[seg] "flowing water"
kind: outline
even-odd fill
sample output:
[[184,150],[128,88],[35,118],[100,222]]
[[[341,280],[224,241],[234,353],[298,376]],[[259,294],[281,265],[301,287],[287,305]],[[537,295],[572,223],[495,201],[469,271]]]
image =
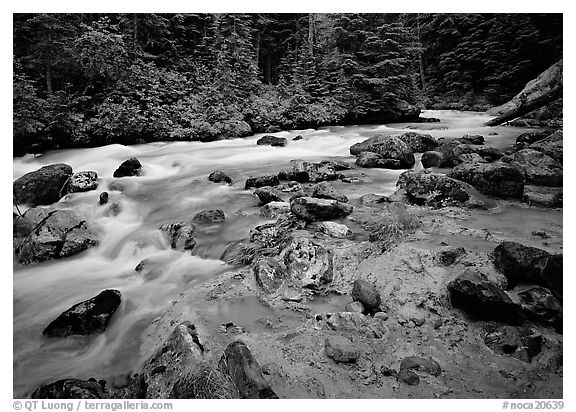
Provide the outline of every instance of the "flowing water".
[[[247,237],[250,229],[265,221],[259,214],[257,198],[243,188],[247,177],[274,173],[289,168],[291,159],[315,161],[331,158],[353,161],[348,150],[351,145],[379,133],[398,134],[402,132],[423,130],[435,137],[460,137],[466,134],[484,134],[488,145],[499,148],[508,148],[525,129],[502,127],[487,128],[482,125],[489,117],[482,113],[447,111],[426,111],[423,116],[441,118],[441,123],[393,124],[374,126],[343,126],[275,133],[290,140],[285,148],[255,145],[260,136],[206,143],[194,142],[163,142],[132,146],[112,145],[95,148],[52,151],[37,157],[29,155],[13,160],[14,179],[48,164],[62,162],[71,165],[74,171],[95,170],[101,179],[96,191],[67,195],[56,207],[72,209],[87,217],[98,229],[101,241],[99,245],[79,255],[60,260],[26,266],[14,262],[13,302],[14,308],[14,396],[24,396],[40,384],[65,377],[105,377],[129,371],[140,362],[141,335],[146,326],[181,293],[230,268],[218,259],[227,243]],[[94,296],[107,287],[122,291],[123,302],[106,331],[98,336],[49,339],[42,337],[42,331],[48,323],[71,305]],[[196,212],[207,209],[223,209],[227,220],[221,225],[201,228],[195,255],[171,250],[157,229],[162,224],[189,220]],[[387,195],[393,192],[400,171],[377,169],[356,169],[345,174],[360,177],[363,183],[347,184],[337,181],[336,186],[354,202],[362,195],[372,193]],[[209,309],[216,319],[234,314],[240,322],[265,316],[268,309],[256,302],[249,302],[243,307],[214,306]],[[110,176],[120,163],[135,155],[143,165],[144,176],[114,179]],[[111,202],[119,202],[122,211],[118,216],[106,215],[106,206],[98,206],[99,194],[117,179],[125,186],[123,192],[109,191]],[[133,270],[141,259],[152,257],[162,262],[161,269],[153,276],[144,277]],[[214,170],[222,170],[234,179],[232,186],[207,182],[207,175]],[[297,134],[304,136],[301,141],[290,141]]]

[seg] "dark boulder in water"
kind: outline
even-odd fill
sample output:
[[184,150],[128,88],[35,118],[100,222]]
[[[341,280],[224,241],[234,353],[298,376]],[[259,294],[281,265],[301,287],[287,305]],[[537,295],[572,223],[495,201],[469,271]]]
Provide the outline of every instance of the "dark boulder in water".
[[108,203],[109,199],[109,195],[108,192],[102,192],[99,197],[99,205],[103,205]]
[[260,205],[265,205],[271,202],[281,202],[283,201],[281,193],[277,190],[271,187],[263,187],[255,189],[254,193],[258,197],[260,201]]
[[61,210],[38,208],[28,209],[23,217],[16,220],[13,227],[14,241],[13,246],[20,262],[26,264],[70,256],[83,251],[99,243],[97,236],[87,222],[70,210]]
[[257,145],[268,145],[276,147],[283,147],[287,145],[287,140],[284,138],[274,136],[270,135],[266,135],[256,141]]
[[422,153],[427,151],[434,150],[438,145],[437,141],[431,135],[414,132],[407,132],[398,137],[405,143],[415,152]]
[[43,205],[48,205],[57,202],[65,193],[65,185],[72,175],[72,167],[66,164],[59,163],[43,167],[35,171],[25,174],[13,182],[13,199],[15,204],[27,204],[32,206]]
[[562,331],[562,326],[563,312],[562,303],[546,288],[539,286],[537,286],[518,293],[521,300],[521,308],[523,313],[529,318],[537,322],[553,326]]
[[357,156],[366,151],[375,153],[386,159],[399,160],[399,168],[411,168],[415,163],[414,151],[411,147],[397,137],[382,135],[376,135],[362,142],[355,144],[350,147],[350,153]]
[[562,164],[541,152],[533,149],[524,149],[507,156],[503,157],[502,161],[509,164],[521,171],[524,175],[528,183],[536,185],[547,186],[561,187],[563,183],[563,169]]
[[273,175],[263,175],[265,176],[251,177],[246,180],[245,187],[246,190],[252,188],[259,188],[265,186],[274,186],[279,185],[279,181],[277,176]]
[[518,197],[522,196],[525,180],[523,173],[511,166],[504,163],[497,163],[487,164],[475,162],[461,164],[452,170],[447,176],[470,184],[483,193],[500,197]]
[[404,189],[410,202],[419,205],[441,206],[454,205],[459,205],[469,200],[474,190],[467,184],[439,173],[433,173],[427,170],[421,171],[413,171],[409,170],[401,174],[398,180],[397,185],[400,189]]
[[400,161],[396,159],[388,159],[383,157],[378,154],[371,152],[366,151],[359,154],[356,161],[356,165],[365,168],[373,168],[396,169],[401,169],[402,165]]
[[113,177],[117,178],[122,177],[135,176],[139,176],[142,171],[142,166],[140,162],[135,156],[123,162],[113,173]]
[[171,248],[179,250],[190,250],[194,249],[196,242],[194,235],[196,231],[194,226],[185,222],[177,223],[163,225],[159,228],[165,235],[170,242]]
[[270,385],[264,378],[260,365],[246,345],[240,341],[234,341],[227,346],[220,360],[219,365],[220,370],[229,375],[237,388],[242,399],[278,399],[278,397]]
[[312,197],[299,197],[291,201],[291,211],[296,216],[307,221],[316,221],[329,220],[341,218],[348,216],[353,211],[353,207],[347,204],[335,200],[311,198]]
[[232,183],[232,179],[222,171],[215,171],[211,173],[210,173],[208,177],[208,180],[213,182],[216,183],[225,183],[229,184]]
[[425,168],[435,167],[439,167],[442,163],[443,159],[443,155],[441,152],[437,151],[427,151],[422,154],[421,159],[422,166]]
[[101,333],[106,329],[112,317],[118,308],[121,302],[121,293],[117,290],[110,289],[105,290],[95,297],[74,305],[59,316],[47,326],[43,333],[46,337],[65,337],[73,335],[89,335],[93,333]]
[[193,220],[200,223],[220,223],[224,222],[225,218],[225,213],[221,210],[218,209],[214,210],[207,210],[201,211],[197,213],[193,216]]
[[348,200],[347,196],[338,191],[331,183],[327,182],[320,182],[313,187],[312,193],[312,197],[319,198],[327,199],[331,199],[346,203]]

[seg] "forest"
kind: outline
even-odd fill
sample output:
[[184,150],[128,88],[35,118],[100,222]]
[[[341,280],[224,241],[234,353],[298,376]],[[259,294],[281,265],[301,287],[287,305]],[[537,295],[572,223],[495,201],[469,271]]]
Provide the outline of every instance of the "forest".
[[38,153],[54,148],[98,146],[114,143],[133,144],[155,141],[208,141],[297,128],[313,128],[325,125],[367,124],[416,119],[421,108],[483,110],[509,100],[528,82],[562,56],[562,14],[296,14],[14,14],[13,77],[13,154]]

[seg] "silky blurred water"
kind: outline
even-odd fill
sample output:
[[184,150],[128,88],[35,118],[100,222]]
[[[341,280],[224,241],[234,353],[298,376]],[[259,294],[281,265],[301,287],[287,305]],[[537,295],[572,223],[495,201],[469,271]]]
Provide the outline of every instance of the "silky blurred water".
[[[13,159],[13,179],[48,164],[62,162],[71,165],[74,171],[94,170],[100,178],[98,190],[67,195],[55,207],[72,209],[83,215],[97,228],[101,241],[99,245],[79,255],[60,260],[24,266],[14,262],[14,397],[24,396],[40,384],[66,377],[104,377],[127,372],[140,362],[141,335],[146,326],[181,293],[228,269],[219,257],[228,242],[247,237],[250,229],[265,221],[259,214],[258,199],[243,187],[247,177],[274,173],[291,167],[290,160],[299,159],[314,161],[331,158],[353,161],[349,153],[350,146],[378,133],[394,135],[407,131],[425,131],[435,137],[460,137],[466,134],[483,134],[489,146],[504,148],[511,146],[518,135],[527,129],[503,127],[486,128],[482,124],[490,118],[483,113],[448,111],[425,111],[422,116],[441,118],[441,123],[409,123],[374,126],[343,126],[273,133],[290,141],[286,147],[257,146],[256,141],[262,134],[246,138],[205,143],[195,142],[163,142],[132,146],[112,145],[95,148],[52,151],[36,158],[31,155]],[[107,287],[120,289],[124,300],[105,333],[96,336],[49,339],[42,337],[42,331],[50,321],[73,304],[94,296]],[[189,220],[195,213],[205,209],[222,209],[227,217],[223,225],[199,226],[198,245],[193,255],[172,250],[157,229],[161,224]],[[393,192],[400,171],[377,169],[356,169],[345,174],[361,178],[361,183],[350,184],[335,182],[336,186],[353,201],[366,193],[387,194]],[[143,165],[143,176],[113,179],[112,174],[119,164],[134,155]],[[210,309],[214,313],[266,312],[266,308],[250,301],[243,307],[222,307],[222,302]],[[161,262],[161,269],[153,276],[145,277],[133,269],[145,257]],[[110,193],[110,203],[118,201],[122,209],[118,216],[106,215],[106,206],[98,206],[98,197],[104,189]],[[233,178],[232,186],[207,182],[208,173],[220,169]],[[125,186],[122,192],[107,190],[112,181],[119,181]],[[304,138],[299,141],[290,140],[299,133]],[[238,319],[249,319],[251,313]]]

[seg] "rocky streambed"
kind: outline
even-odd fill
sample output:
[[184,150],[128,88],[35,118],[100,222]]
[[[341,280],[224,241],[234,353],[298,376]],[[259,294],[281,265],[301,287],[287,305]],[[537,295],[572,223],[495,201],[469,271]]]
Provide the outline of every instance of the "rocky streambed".
[[14,397],[161,398],[562,398],[562,131],[504,127],[485,128],[483,114],[437,111],[424,114],[439,121],[425,123],[307,130],[212,143],[167,143],[62,151],[14,160],[14,283]]

